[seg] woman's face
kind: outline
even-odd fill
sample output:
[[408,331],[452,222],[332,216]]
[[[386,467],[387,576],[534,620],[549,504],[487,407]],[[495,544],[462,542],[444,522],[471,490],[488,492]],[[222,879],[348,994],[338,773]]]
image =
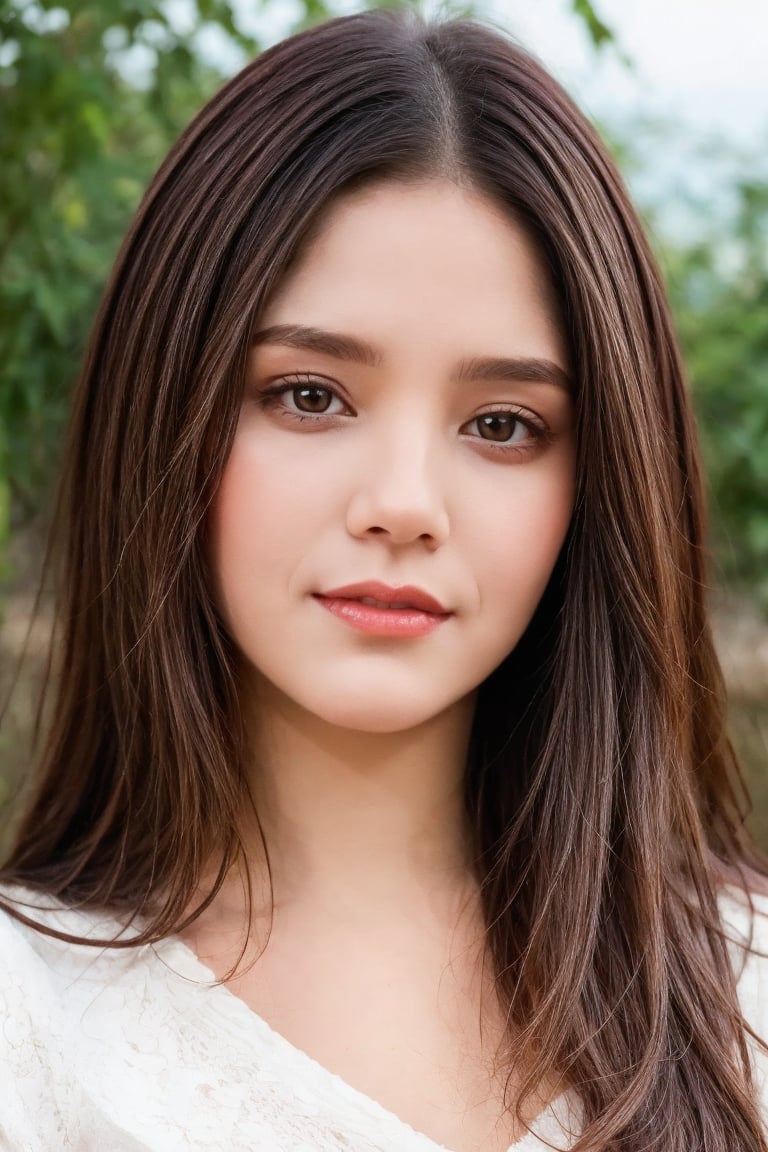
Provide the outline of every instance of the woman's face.
[[[263,690],[336,725],[376,733],[412,728],[464,701],[515,647],[543,593],[568,528],[574,497],[574,417],[565,340],[543,264],[526,233],[487,199],[445,181],[417,185],[382,183],[339,200],[262,315],[250,359],[239,424],[212,512],[210,534],[215,596],[225,623]],[[414,588],[436,601],[426,613]]]

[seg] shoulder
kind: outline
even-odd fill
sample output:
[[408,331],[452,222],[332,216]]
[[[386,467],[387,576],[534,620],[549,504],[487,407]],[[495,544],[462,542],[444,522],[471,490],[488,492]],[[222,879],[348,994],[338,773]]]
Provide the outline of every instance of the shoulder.
[[[0,909],[0,1013],[3,1023],[0,1033],[0,1079],[3,1084],[3,1113],[0,1125],[0,1145],[4,1149],[75,1148],[79,1139],[78,1085],[68,1065],[59,1022],[56,991],[45,956],[35,946],[33,929],[26,929],[5,910]],[[23,915],[24,892],[3,887],[0,896],[5,904],[18,905]]]
[[[55,897],[16,885],[0,884],[0,997],[22,999],[40,1017],[39,1004],[46,999],[58,1004],[60,1012],[68,1011],[70,1016],[100,989],[115,983],[127,966],[134,972],[141,967],[136,958],[146,956],[146,948],[107,947],[108,942],[127,941],[139,931],[137,927],[122,923],[114,915],[104,911],[68,907]],[[46,1021],[51,1014],[47,1013],[42,1018]]]
[[52,1149],[72,1150],[90,1147],[121,1149],[135,1146],[113,1131],[96,1105],[83,1070],[94,1063],[88,1040],[95,1021],[88,1008],[119,975],[127,950],[105,949],[99,945],[77,944],[50,933],[96,941],[118,937],[122,926],[111,916],[69,908],[54,898],[19,886],[1,885],[0,892],[0,1081],[2,1085],[2,1113],[0,1117],[0,1149],[4,1152],[48,1152]]
[[[768,980],[768,892],[754,887],[747,889],[735,884],[722,885],[718,898],[718,906],[721,922],[726,935],[739,984],[747,977],[747,984],[756,979]],[[753,959],[759,961],[764,959],[767,963],[752,964]]]
[[111,917],[69,908],[55,898],[17,885],[0,884],[0,998],[7,1004],[25,1005],[28,1012],[46,1018],[39,1005],[47,999],[55,999],[79,974],[92,966],[95,957],[103,951],[100,941],[120,935],[120,925]]
[[[718,903],[722,925],[725,933],[737,983],[739,1003],[744,1019],[760,1040],[768,1044],[768,897],[763,886],[746,891],[735,885],[727,885],[721,891]],[[768,1106],[768,1053],[753,1037],[748,1037],[760,1095]]]
[[[32,986],[43,997],[49,989],[46,937],[30,925],[24,923],[23,917],[47,927],[56,910],[51,904],[47,909],[45,899],[17,886],[1,885],[0,890],[0,996],[6,1004],[20,994],[30,1006],[36,1002],[27,996]],[[36,908],[36,901],[42,906]]]
[[[71,970],[66,975],[72,976],[71,966],[92,961],[95,946],[88,946],[87,941],[115,938],[121,934],[120,924],[106,914],[70,908],[54,897],[18,885],[0,884],[0,970],[7,976],[19,963],[25,972],[38,973],[44,970],[54,972],[63,966]],[[74,940],[86,941],[84,945],[74,946]]]
[[140,917],[120,919],[117,914],[106,910],[72,907],[53,895],[20,885],[0,882],[0,931],[6,933],[11,930],[21,934],[29,943],[58,939],[60,945],[65,947],[74,942],[100,947],[103,941],[129,938],[139,931]]

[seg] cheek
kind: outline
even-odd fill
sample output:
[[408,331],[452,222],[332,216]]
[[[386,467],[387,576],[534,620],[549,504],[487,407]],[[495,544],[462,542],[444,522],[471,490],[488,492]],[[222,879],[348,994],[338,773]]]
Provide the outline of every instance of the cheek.
[[495,617],[502,628],[506,625],[513,634],[527,625],[546,587],[566,536],[571,519],[574,499],[573,455],[569,452],[546,468],[521,470],[513,484],[499,491],[491,508],[486,501],[481,519],[476,521],[472,551],[476,558],[478,587],[485,607],[493,607]]
[[302,516],[303,502],[296,497],[301,478],[288,475],[279,454],[264,446],[258,451],[248,437],[237,435],[209,514],[208,527],[208,556],[218,606],[230,624],[259,589],[260,596],[267,593],[269,584],[264,578],[270,571],[279,570],[293,561],[306,527]]

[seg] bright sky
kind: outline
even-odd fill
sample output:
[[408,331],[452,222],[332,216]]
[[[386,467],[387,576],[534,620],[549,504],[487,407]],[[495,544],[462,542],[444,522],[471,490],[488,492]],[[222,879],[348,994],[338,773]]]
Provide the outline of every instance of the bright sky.
[[710,131],[715,130],[746,144],[768,142],[768,2],[764,0],[595,0],[596,10],[617,34],[623,49],[636,62],[635,74],[623,67],[609,51],[596,59],[569,10],[568,0],[490,0],[489,11],[543,59],[580,101],[598,115],[608,112],[641,109],[667,114],[670,119]]

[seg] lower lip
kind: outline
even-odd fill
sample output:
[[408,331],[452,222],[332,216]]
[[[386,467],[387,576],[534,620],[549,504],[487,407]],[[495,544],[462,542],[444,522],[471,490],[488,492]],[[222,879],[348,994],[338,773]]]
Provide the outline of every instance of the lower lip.
[[450,613],[438,614],[418,609],[382,608],[364,604],[354,599],[335,597],[327,597],[316,595],[315,599],[328,611],[346,623],[360,631],[373,636],[413,638],[427,635],[434,631],[449,618]]

